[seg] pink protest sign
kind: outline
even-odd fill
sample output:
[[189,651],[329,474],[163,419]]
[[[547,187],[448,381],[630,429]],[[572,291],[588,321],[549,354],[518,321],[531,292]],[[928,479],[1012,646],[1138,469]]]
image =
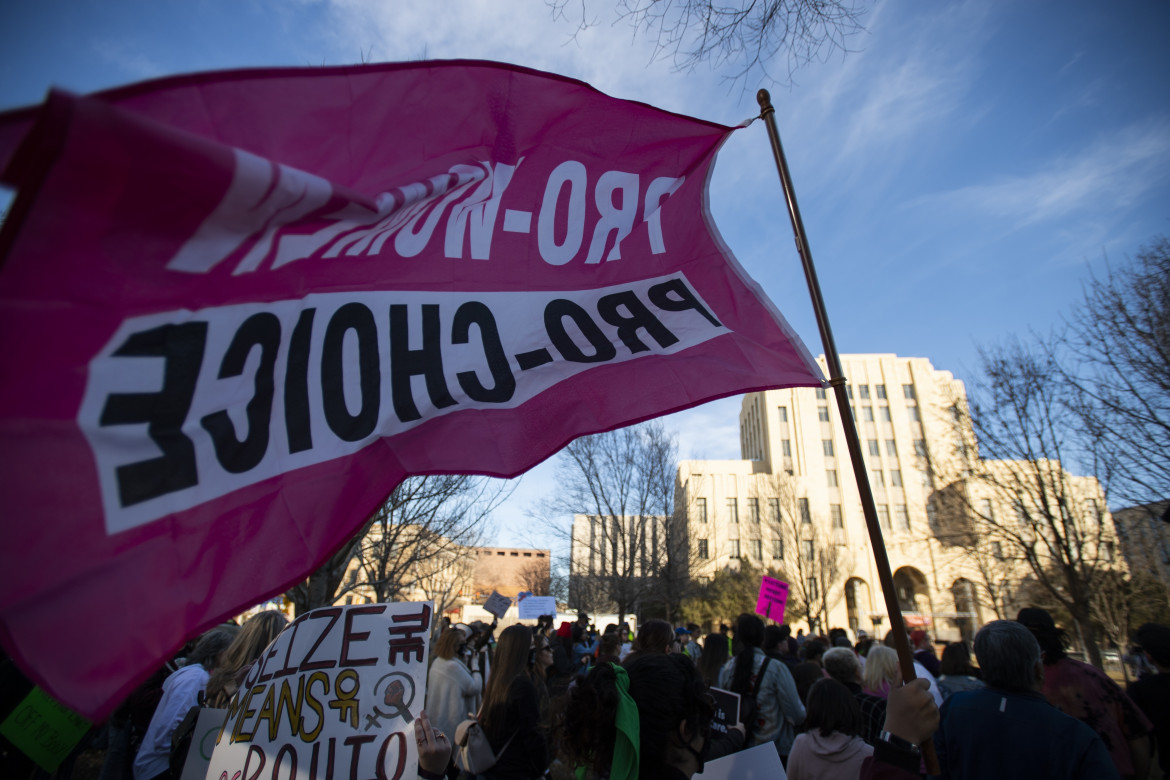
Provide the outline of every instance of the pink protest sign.
[[788,597],[789,584],[769,576],[763,575],[761,583],[757,603],[755,609],[756,613],[776,622],[782,622]]
[[64,703],[89,717],[102,717],[187,638],[297,582],[352,535],[407,474],[453,473],[515,476],[582,434],[608,430],[724,396],[762,388],[820,384],[820,372],[784,320],[724,247],[705,210],[706,184],[715,153],[733,129],[606,96],[580,82],[492,62],[420,62],[394,65],[222,72],[163,79],[84,98],[55,92],[39,110],[0,115],[0,158],[13,160],[3,177],[19,191],[0,238],[0,479],[7,519],[0,527],[0,638],[26,671]]

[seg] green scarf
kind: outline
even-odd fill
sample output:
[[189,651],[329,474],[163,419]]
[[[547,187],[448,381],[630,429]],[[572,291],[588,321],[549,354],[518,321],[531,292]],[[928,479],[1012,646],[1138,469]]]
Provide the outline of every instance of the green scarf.
[[638,708],[629,693],[629,678],[625,669],[619,665],[610,663],[614,669],[619,695],[619,701],[614,723],[615,727],[615,740],[609,780],[637,780],[639,769],[640,726]]

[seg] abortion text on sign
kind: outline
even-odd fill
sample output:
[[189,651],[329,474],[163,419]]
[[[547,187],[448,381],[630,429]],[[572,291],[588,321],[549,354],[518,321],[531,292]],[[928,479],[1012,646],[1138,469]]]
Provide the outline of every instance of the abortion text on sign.
[[258,777],[355,777],[395,780],[413,774],[417,758],[411,723],[425,702],[426,663],[433,606],[428,602],[320,608],[301,616],[278,637],[249,672],[231,704],[216,743],[207,777],[222,780]]

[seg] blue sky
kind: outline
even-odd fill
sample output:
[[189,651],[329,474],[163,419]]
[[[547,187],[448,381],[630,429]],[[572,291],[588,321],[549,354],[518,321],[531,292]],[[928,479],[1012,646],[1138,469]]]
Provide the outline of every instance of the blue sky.
[[[967,380],[975,379],[978,345],[1055,326],[1077,297],[1090,269],[1102,267],[1106,255],[1118,260],[1170,228],[1170,5],[1162,0],[1132,0],[1122,3],[989,0],[964,3],[879,2],[865,15],[866,30],[849,41],[852,51],[800,69],[789,86],[726,79],[727,71],[708,67],[680,73],[653,57],[652,42],[617,23],[604,2],[585,6],[597,24],[579,34],[538,2],[361,2],[357,0],[42,0],[36,3],[0,0],[0,109],[38,102],[50,84],[82,93],[166,74],[246,66],[343,64],[429,58],[481,58],[507,61],[581,78],[608,93],[731,125],[756,113],[755,88],[770,88],[839,350],[921,356]],[[714,216],[730,248],[783,311],[814,354],[822,351],[762,124],[757,123],[735,135],[722,152],[710,193]],[[727,399],[670,417],[683,457],[738,458],[737,399]],[[525,476],[512,500],[496,514],[500,544],[551,543],[521,530],[526,511],[553,488],[550,461]]]

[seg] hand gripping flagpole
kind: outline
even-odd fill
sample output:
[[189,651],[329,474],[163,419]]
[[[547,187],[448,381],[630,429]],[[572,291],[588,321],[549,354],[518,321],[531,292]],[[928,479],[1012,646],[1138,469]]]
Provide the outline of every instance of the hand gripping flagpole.
[[[830,374],[829,385],[833,388],[872,546],[879,580],[886,604],[904,682],[916,679],[911,650],[903,618],[898,604],[886,549],[877,516],[875,502],[865,467],[856,426],[846,392],[846,382],[830,326],[813,261],[775,119],[775,111],[767,89],[759,89],[757,99],[767,129],[814,309]],[[928,739],[921,747],[928,773],[937,775],[940,771],[932,741]]]

